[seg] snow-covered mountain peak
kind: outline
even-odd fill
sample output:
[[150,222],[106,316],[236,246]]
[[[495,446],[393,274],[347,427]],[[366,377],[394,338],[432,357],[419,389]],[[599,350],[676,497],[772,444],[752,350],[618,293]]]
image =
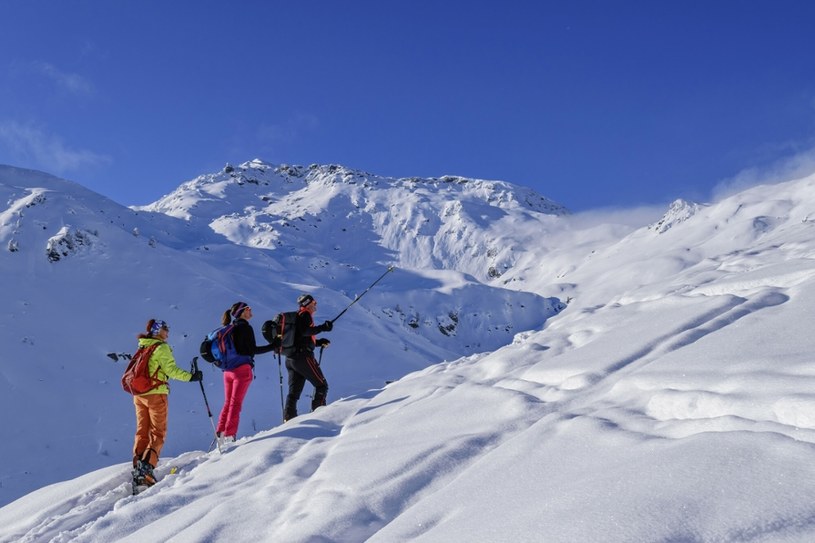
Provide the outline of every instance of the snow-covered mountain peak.
[[9,251],[55,261],[73,254],[84,253],[91,249],[105,252],[105,247],[117,245],[148,245],[152,247],[158,244],[177,248],[211,241],[218,236],[209,231],[192,234],[188,225],[165,214],[135,210],[117,203],[76,183],[42,172],[0,165],[0,201],[5,201],[6,209],[0,209],[0,246],[6,246]]
[[538,194],[531,189],[517,186],[507,182],[464,178],[457,176],[444,176],[436,178],[388,178],[338,165],[275,165],[256,159],[237,166],[227,165],[219,172],[202,175],[183,184],[173,192],[145,208],[185,217],[212,218],[209,207],[200,207],[201,203],[216,198],[251,204],[257,197],[265,202],[288,198],[298,201],[314,198],[313,189],[321,190],[338,185],[348,194],[371,200],[373,192],[395,192],[399,199],[418,191],[425,200],[433,197],[444,200],[478,200],[488,205],[507,208],[518,207],[541,213],[563,215],[569,213],[564,207]]
[[348,264],[347,250],[358,252],[360,242],[367,244],[386,261],[394,261],[398,266],[454,269],[482,279],[496,279],[510,269],[520,256],[529,239],[543,235],[553,220],[568,214],[566,209],[532,190],[503,182],[448,176],[436,178],[387,178],[337,165],[271,165],[257,159],[237,166],[228,165],[219,172],[200,176],[183,184],[175,191],[143,209],[203,224],[235,243],[251,247],[271,249],[297,248],[315,252],[327,242],[333,246],[332,259]]
[[701,208],[700,204],[689,202],[683,199],[678,199],[671,203],[668,210],[659,221],[648,227],[657,233],[661,234],[682,223],[694,216]]

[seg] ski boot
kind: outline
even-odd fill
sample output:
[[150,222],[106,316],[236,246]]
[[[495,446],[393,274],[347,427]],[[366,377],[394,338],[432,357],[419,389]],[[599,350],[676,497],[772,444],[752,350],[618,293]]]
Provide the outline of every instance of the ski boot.
[[138,460],[132,472],[132,491],[133,495],[139,494],[141,492],[152,486],[157,482],[153,472],[154,466],[142,460]]
[[235,446],[235,440],[236,442],[235,436],[220,435],[217,439],[218,439],[218,448],[221,453],[225,452],[229,449]]

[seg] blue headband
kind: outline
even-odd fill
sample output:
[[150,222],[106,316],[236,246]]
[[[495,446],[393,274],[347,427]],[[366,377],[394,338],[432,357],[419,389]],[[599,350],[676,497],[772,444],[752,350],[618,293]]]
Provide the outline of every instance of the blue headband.
[[161,320],[156,320],[150,328],[150,333],[153,337],[157,335],[161,329],[165,329],[169,330],[169,327],[165,321]]

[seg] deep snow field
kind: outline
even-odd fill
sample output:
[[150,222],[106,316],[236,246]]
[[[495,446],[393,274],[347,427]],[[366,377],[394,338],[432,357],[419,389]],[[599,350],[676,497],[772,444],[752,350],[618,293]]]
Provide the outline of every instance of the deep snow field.
[[[15,239],[20,249],[0,255],[3,274],[15,286],[2,296],[13,314],[0,318],[0,332],[11,347],[3,358],[0,405],[17,437],[2,449],[2,494],[0,541],[247,541],[328,542],[383,541],[632,542],[815,541],[815,369],[810,325],[815,299],[815,177],[751,188],[710,205],[679,202],[641,226],[570,216],[553,204],[533,208],[509,188],[476,181],[426,183],[423,190],[408,190],[406,180],[358,179],[322,169],[317,176],[294,177],[264,203],[278,208],[274,214],[235,198],[226,176],[201,177],[149,210],[106,210],[122,227],[106,231],[94,199],[81,227],[99,234],[62,261],[44,263],[42,247],[53,234],[55,216],[31,218],[21,195],[46,181],[4,170],[0,187],[16,205],[0,215],[2,246]],[[188,363],[201,336],[230,302],[246,297],[265,319],[302,291],[313,291],[321,302],[318,320],[335,316],[391,264],[397,268],[338,320],[322,365],[332,386],[328,406],[280,425],[277,360],[259,358],[236,446],[223,454],[207,451],[212,433],[198,386],[172,383],[170,436],[157,471],[161,482],[141,495],[129,496],[129,449],[133,428],[132,406],[117,384],[123,365],[106,357],[107,351],[130,349],[146,318],[159,311],[173,326],[170,341],[180,362]],[[206,367],[206,391],[216,415],[222,402],[218,370]],[[249,189],[259,190],[272,180],[271,166],[252,161],[242,172],[266,168]],[[79,215],[80,187],[66,193]],[[64,368],[81,360],[89,366],[84,373]],[[79,345],[80,358],[61,354]]]

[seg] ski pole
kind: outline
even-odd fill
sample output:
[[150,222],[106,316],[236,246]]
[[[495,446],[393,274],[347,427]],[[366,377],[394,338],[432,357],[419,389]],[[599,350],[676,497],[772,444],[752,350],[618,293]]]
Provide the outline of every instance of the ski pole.
[[285,412],[283,394],[283,387],[282,364],[282,357],[279,351],[277,354],[279,369],[280,394],[281,402],[281,409],[282,417],[285,418]]
[[[207,411],[208,417],[209,417],[215,438],[215,442],[219,445],[217,439],[217,431],[215,426],[214,421],[207,398],[203,384],[203,381],[199,381],[199,383],[202,393]],[[194,373],[199,372],[197,362],[198,357],[197,356],[192,359],[191,366]]]
[[363,296],[375,285],[382,279],[384,278],[386,274],[394,270],[396,266],[390,265],[384,273],[359,295],[357,295],[353,301],[341,312],[335,318],[330,321],[333,324],[337,320],[352,306]]

